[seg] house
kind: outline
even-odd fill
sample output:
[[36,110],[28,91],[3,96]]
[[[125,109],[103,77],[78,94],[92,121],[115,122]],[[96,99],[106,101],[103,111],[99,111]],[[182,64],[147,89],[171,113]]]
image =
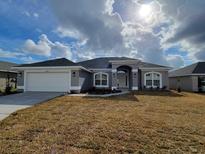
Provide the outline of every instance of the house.
[[105,57],[103,58],[98,58],[75,63],[71,61],[64,58],[57,59],[40,62],[29,64],[25,64],[15,67],[16,70],[20,71],[21,77],[18,78],[18,87],[26,91],[38,91],[73,92],[82,92],[90,89],[94,87],[97,88],[122,89],[137,90],[145,88],[162,88],[167,89],[169,88],[168,81],[168,73],[169,67],[143,62],[137,59],[128,58],[124,57]]
[[11,86],[16,87],[16,81],[17,73],[16,71],[12,71],[11,68],[16,65],[18,64],[2,61],[0,61],[0,90],[5,90],[5,89],[7,85]]
[[200,91],[205,91],[205,62],[200,62],[193,64],[183,68],[172,71],[169,74],[169,81],[170,89],[176,89],[180,88],[181,90],[197,92]]

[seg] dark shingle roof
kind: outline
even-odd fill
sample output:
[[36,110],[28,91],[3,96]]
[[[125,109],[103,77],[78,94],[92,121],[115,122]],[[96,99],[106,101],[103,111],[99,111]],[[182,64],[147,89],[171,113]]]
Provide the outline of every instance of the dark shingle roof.
[[[105,68],[111,68],[111,66],[110,61],[119,60],[139,60],[137,59],[125,57],[103,57],[101,58],[97,58],[93,59],[80,62],[79,62],[76,64],[81,65],[86,68],[100,69]],[[154,64],[143,62],[140,61],[139,63],[139,67],[163,67],[167,68],[169,67],[165,66]]]
[[93,59],[80,62],[76,63],[79,65],[81,65],[86,68],[102,69],[103,68],[111,68],[111,65],[109,61],[116,60],[135,60],[137,59],[133,59],[125,57],[104,57],[100,58],[97,58]]
[[162,68],[160,67],[166,68],[170,68],[170,67],[156,64],[144,62],[140,62],[139,65],[139,67],[142,67],[147,68],[145,67],[150,68],[154,68],[159,67]]
[[198,64],[195,68],[193,72],[194,73],[198,73],[196,74],[200,73],[198,74],[202,73],[205,73],[205,62],[198,62]]
[[205,73],[205,62],[197,62],[199,63],[195,63],[191,65],[184,67],[180,69],[179,69],[169,72],[169,77],[185,76],[193,74],[200,74]]
[[49,60],[35,63],[27,64],[18,65],[17,67],[47,67],[52,66],[50,67],[55,66],[74,66],[77,64],[65,58],[61,58],[59,59]]
[[[121,60],[135,60],[137,61],[138,59],[129,58],[125,57],[104,57],[100,58],[97,58],[89,60],[83,61],[76,63],[73,62],[65,58],[63,58],[51,60],[40,62],[29,64],[23,64],[16,67],[41,67],[58,66],[82,66],[86,68],[98,69],[111,68],[111,64],[110,61]],[[138,65],[140,66],[138,67],[163,67],[168,68],[168,67],[160,65],[143,62],[139,61]]]
[[0,62],[0,71],[2,71],[7,72],[8,70],[8,72],[13,70],[11,70],[12,67],[17,65],[17,64],[9,62],[1,61]]

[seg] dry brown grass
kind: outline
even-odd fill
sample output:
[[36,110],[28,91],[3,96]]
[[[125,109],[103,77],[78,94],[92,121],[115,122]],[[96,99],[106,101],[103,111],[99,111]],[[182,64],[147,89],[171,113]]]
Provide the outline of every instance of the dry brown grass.
[[37,105],[31,108],[19,111],[15,113],[0,123],[0,153],[23,153],[27,154],[32,153],[118,153],[205,153],[205,95],[190,93],[181,93],[180,95],[172,92],[136,92],[138,93],[104,99],[102,98],[92,98],[70,97],[66,96],[54,99],[48,102]]

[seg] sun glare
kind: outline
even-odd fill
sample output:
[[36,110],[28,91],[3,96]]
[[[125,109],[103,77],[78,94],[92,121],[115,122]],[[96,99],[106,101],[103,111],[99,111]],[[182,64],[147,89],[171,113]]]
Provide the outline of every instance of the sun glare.
[[152,10],[150,5],[143,4],[140,8],[139,13],[140,17],[143,17],[144,18],[149,16]]

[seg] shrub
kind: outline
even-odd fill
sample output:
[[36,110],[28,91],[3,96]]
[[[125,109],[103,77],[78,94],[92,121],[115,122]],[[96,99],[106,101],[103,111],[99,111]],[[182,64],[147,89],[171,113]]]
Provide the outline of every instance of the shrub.
[[89,93],[94,94],[108,94],[112,92],[113,91],[109,88],[97,88],[93,87],[90,91],[89,89]]
[[10,86],[6,86],[5,90],[5,94],[11,94],[11,91],[12,87]]
[[179,94],[181,92],[181,88],[179,86],[177,90],[178,92]]
[[162,90],[166,90],[167,88],[167,86],[163,86],[162,89]]

